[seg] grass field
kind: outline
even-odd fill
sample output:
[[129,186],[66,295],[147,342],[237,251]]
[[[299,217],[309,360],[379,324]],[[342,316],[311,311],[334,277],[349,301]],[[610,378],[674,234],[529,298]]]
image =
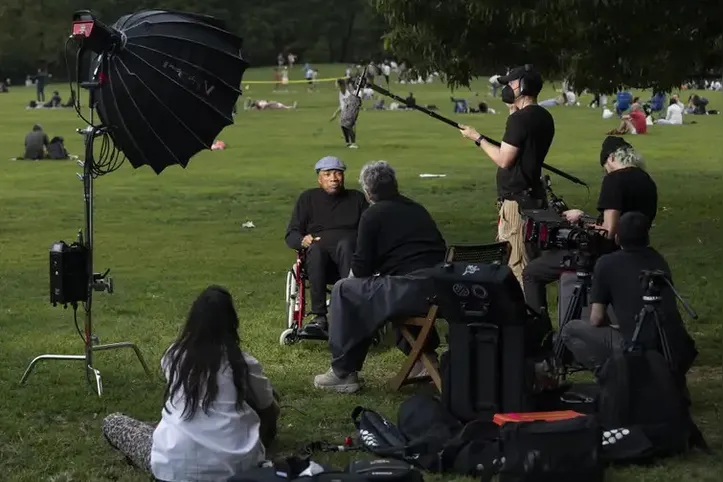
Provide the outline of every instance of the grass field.
[[[272,86],[252,84],[245,96],[299,104],[297,111],[240,111],[235,123],[218,136],[228,144],[227,151],[199,153],[185,170],[175,165],[158,177],[148,168],[135,170],[129,165],[96,181],[96,271],[111,270],[117,292],[94,297],[95,330],[101,342],[136,341],[157,376],[150,382],[130,351],[98,353],[95,362],[103,377],[105,393],[100,399],[89,389],[79,362],[53,362],[39,366],[24,387],[17,384],[30,359],[41,353],[81,353],[82,343],[74,329],[72,311],[52,307],[48,301],[48,249],[55,240],[73,241],[83,222],[82,184],[75,175],[80,169],[72,162],[12,162],[8,159],[22,154],[23,135],[38,121],[50,135],[63,135],[72,154],[82,153],[82,138],[73,131],[83,125],[72,110],[24,110],[35,90],[18,87],[0,97],[0,394],[0,479],[11,481],[124,481],[147,480],[107,446],[100,434],[101,419],[115,410],[152,422],[160,416],[163,386],[158,363],[161,353],[174,338],[194,297],[211,282],[227,286],[235,297],[242,322],[242,347],[258,358],[284,398],[278,449],[291,452],[314,440],[340,441],[353,431],[349,413],[358,405],[374,408],[396,419],[397,405],[414,390],[392,395],[382,386],[398,367],[402,355],[390,347],[372,352],[363,371],[367,389],[354,396],[320,393],[312,387],[312,376],[329,368],[326,345],[314,341],[282,348],[277,340],[284,327],[284,282],[295,255],[283,243],[284,230],[297,194],[316,183],[313,165],[322,155],[339,155],[349,166],[347,186],[356,188],[359,169],[368,160],[387,159],[398,171],[402,191],[428,207],[449,243],[493,241],[496,221],[493,163],[456,131],[417,112],[362,112],[358,124],[358,150],[346,150],[337,123],[326,122],[338,103],[333,83],[323,83],[315,94],[307,93],[305,84],[291,84],[287,93],[271,93]],[[633,145],[643,153],[661,194],[653,242],[670,261],[678,287],[700,316],[688,323],[702,353],[690,376],[696,418],[718,455],[713,458],[693,453],[656,467],[609,470],[610,480],[670,482],[683,480],[720,481],[723,468],[720,452],[723,442],[721,359],[722,349],[723,275],[716,265],[723,255],[720,192],[723,179],[722,116],[696,117],[697,125],[651,127],[648,135],[632,138]],[[553,176],[555,190],[570,204],[593,212],[601,174],[597,156],[604,135],[617,121],[601,119],[600,111],[584,107],[553,108],[558,133],[547,162],[588,180],[591,193]],[[453,117],[499,139],[506,119],[500,100],[488,98],[486,81],[480,80],[471,90],[455,93],[473,100],[475,91],[498,111],[498,115]],[[396,85],[391,88],[402,97],[412,90],[421,104],[437,104],[443,113],[453,115],[449,91],[442,83],[420,86]],[[342,75],[344,66],[322,66],[319,78]],[[270,71],[248,71],[245,80],[270,80]],[[712,108],[721,108],[721,93],[708,95]],[[446,178],[422,179],[420,173],[444,173]],[[252,221],[256,228],[242,229],[244,221]],[[342,467],[346,458],[329,459]],[[60,84],[61,94],[67,98],[68,87]],[[551,86],[542,97],[553,96]],[[324,125],[321,135],[311,135]]]

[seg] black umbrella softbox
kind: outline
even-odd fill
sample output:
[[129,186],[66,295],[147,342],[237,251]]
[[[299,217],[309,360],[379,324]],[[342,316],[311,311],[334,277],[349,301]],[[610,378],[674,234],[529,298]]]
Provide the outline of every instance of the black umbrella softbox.
[[[93,62],[93,77],[99,84],[96,93],[96,111],[117,149],[121,151],[135,168],[148,164],[158,175],[169,165],[178,164],[185,167],[192,156],[204,149],[210,148],[219,132],[233,121],[233,111],[241,92],[240,84],[248,64],[241,56],[242,39],[226,30],[222,22],[210,17],[186,13],[156,10],[148,10],[124,16],[109,28],[92,17],[81,18],[74,24],[74,35],[84,37],[88,47],[97,54]],[[83,22],[87,25],[80,33]]]

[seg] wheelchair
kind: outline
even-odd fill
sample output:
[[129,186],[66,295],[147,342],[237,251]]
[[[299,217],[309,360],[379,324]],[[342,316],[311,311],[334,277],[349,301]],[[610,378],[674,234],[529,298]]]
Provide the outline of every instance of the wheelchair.
[[[328,335],[320,332],[308,332],[304,326],[304,321],[308,316],[307,308],[308,276],[306,269],[306,250],[296,251],[296,260],[287,272],[285,293],[286,315],[286,328],[281,334],[279,339],[280,345],[285,346],[292,345],[304,340],[328,341]],[[375,335],[372,341],[373,346],[377,346],[386,332],[386,328],[382,328]],[[338,273],[331,271],[327,273],[327,279],[332,284],[340,279]],[[330,307],[330,299],[326,299],[326,305]],[[332,291],[327,287],[327,295]],[[330,264],[330,269],[335,267]]]

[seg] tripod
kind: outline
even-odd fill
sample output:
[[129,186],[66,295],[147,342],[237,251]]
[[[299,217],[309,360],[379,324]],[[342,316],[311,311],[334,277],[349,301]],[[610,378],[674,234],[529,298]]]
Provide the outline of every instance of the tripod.
[[561,334],[564,327],[569,321],[580,318],[582,314],[582,309],[588,305],[588,295],[592,285],[592,268],[594,264],[592,255],[581,251],[576,251],[573,255],[565,257],[565,264],[576,267],[576,281],[571,299],[560,322],[558,329],[558,335],[555,341],[554,348],[554,353],[555,359],[561,366],[565,366],[564,360],[567,353]]
[[642,327],[647,323],[652,322],[654,328],[660,345],[661,352],[671,367],[672,371],[676,371],[676,366],[675,359],[669,345],[666,332],[664,328],[665,318],[660,306],[662,301],[661,290],[667,285],[677,299],[692,318],[697,320],[698,316],[690,306],[680,295],[675,289],[664,271],[660,270],[642,270],[640,277],[645,292],[643,296],[643,301],[644,305],[640,312],[636,318],[636,325],[631,342],[635,344],[639,338]]
[[[93,365],[93,352],[123,348],[132,348],[147,375],[152,378],[151,373],[138,347],[133,342],[121,342],[101,345],[92,330],[92,303],[93,291],[106,291],[112,294],[113,290],[112,278],[107,277],[108,271],[102,274],[93,272],[93,166],[94,162],[93,145],[94,138],[104,134],[104,129],[97,129],[89,125],[84,129],[77,129],[78,133],[84,136],[85,150],[85,160],[78,163],[83,167],[83,174],[78,176],[83,181],[84,191],[85,217],[85,239],[81,230],[78,235],[78,244],[85,248],[87,265],[87,289],[86,296],[83,301],[85,314],[84,321],[84,331],[82,335],[84,342],[84,355],[70,355],[46,354],[35,357],[28,366],[19,383],[24,384],[38,362],[45,360],[78,360],[84,362],[86,375],[89,385],[94,379],[97,395],[102,396],[102,385],[101,374]],[[95,89],[99,86],[98,82],[86,82],[80,85],[89,91],[90,119],[90,124],[93,124],[93,114],[95,103]],[[72,307],[77,310],[78,302],[73,302]]]

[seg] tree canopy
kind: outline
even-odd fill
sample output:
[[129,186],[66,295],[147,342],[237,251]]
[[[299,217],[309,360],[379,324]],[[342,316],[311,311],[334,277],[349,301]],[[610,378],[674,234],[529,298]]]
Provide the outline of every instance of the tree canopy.
[[372,0],[388,25],[386,46],[399,55],[409,57],[417,69],[443,71],[451,85],[467,85],[472,77],[501,72],[505,67],[530,63],[549,78],[567,77],[577,89],[587,88],[602,93],[612,93],[622,86],[648,88],[666,91],[679,86],[686,80],[713,70],[719,73],[723,62],[723,33],[718,22],[723,16],[723,3],[719,0],[690,0],[682,2],[638,0]]
[[176,10],[213,15],[225,21],[229,30],[240,35],[244,40],[244,54],[253,66],[274,65],[278,53],[294,52],[302,62],[342,62],[375,57],[383,53],[384,22],[368,0],[92,0],[1,0],[0,5],[0,78],[11,77],[16,81],[34,73],[41,64],[46,64],[55,77],[64,77],[66,72],[63,48],[71,29],[72,15],[76,10],[89,8],[105,23],[110,25],[121,16],[145,8]]
[[0,1],[0,78],[10,77],[17,82],[45,63],[57,79],[66,73],[63,48],[71,27],[72,12],[89,7],[108,25],[121,16],[145,8],[172,9],[213,15],[225,21],[229,29],[244,38],[244,54],[253,66],[273,65],[279,52],[294,52],[301,62],[358,62],[389,57],[405,60],[420,71],[440,71],[451,85],[465,85],[475,76],[496,74],[509,66],[532,62],[547,78],[569,78],[578,90],[585,88],[607,94],[622,86],[667,90],[679,86],[684,81],[723,66],[723,32],[719,24],[723,14],[722,0],[692,0],[673,2],[644,0],[154,0],[4,0]]

